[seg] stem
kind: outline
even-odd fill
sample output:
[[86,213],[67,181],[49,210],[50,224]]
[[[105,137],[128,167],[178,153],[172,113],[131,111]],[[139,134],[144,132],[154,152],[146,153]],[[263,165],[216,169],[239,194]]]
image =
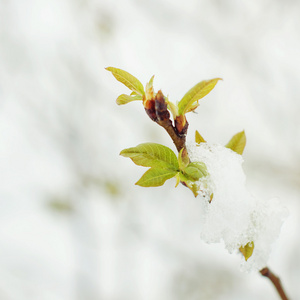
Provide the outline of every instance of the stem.
[[260,271],[261,275],[266,277],[270,279],[276,289],[282,300],[288,300],[288,298],[285,293],[282,286],[281,281],[268,267],[266,267],[261,270]]
[[178,134],[176,131],[175,127],[173,127],[171,120],[167,119],[169,120],[157,121],[157,123],[165,129],[171,138],[179,153],[182,148],[185,148],[186,136],[185,134],[183,135]]

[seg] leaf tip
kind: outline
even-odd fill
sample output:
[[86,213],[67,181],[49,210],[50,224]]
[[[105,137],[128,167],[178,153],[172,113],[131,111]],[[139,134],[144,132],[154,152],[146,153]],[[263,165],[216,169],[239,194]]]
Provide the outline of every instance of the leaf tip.
[[240,247],[239,249],[240,251],[243,255],[245,259],[246,262],[252,255],[254,250],[254,242],[252,241],[250,242],[249,242],[245,245]]
[[195,140],[196,144],[199,144],[204,142],[205,143],[206,143],[205,139],[202,137],[200,133],[196,130],[195,133]]
[[226,147],[241,155],[243,154],[244,149],[246,145],[246,137],[245,132],[244,130],[234,135],[231,139],[227,144],[225,147]]

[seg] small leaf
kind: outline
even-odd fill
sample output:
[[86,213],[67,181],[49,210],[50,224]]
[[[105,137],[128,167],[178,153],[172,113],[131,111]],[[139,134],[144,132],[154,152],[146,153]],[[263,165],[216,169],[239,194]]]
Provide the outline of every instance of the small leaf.
[[195,185],[197,184],[192,184],[191,188],[190,188],[193,193],[195,197],[197,197],[199,193],[198,194],[199,190],[199,186]]
[[199,179],[208,175],[207,169],[205,164],[201,162],[193,162],[189,164],[184,170],[185,176],[186,174],[188,178],[195,181],[199,180]]
[[243,255],[246,261],[252,256],[254,248],[254,243],[252,242],[250,242],[245,245],[246,246],[241,246],[239,249],[240,251]]
[[176,180],[175,189],[179,184],[181,179],[180,176],[181,172],[178,172],[176,175]]
[[142,84],[138,79],[129,73],[123,70],[117,68],[111,67],[107,67],[106,70],[110,71],[116,79],[122,83],[131,90],[142,96],[145,94],[143,85]]
[[144,187],[155,187],[163,185],[165,181],[175,176],[178,172],[178,171],[166,169],[158,168],[152,168],[147,171],[144,174],[136,184],[137,185]]
[[198,144],[202,143],[206,143],[206,141],[204,139],[196,129],[195,134],[195,142]]
[[122,150],[120,155],[131,158],[134,163],[138,165],[148,167],[163,168],[171,170],[176,170],[176,172],[179,168],[177,158],[174,152],[169,148],[165,146],[159,144],[153,143],[144,143],[138,145],[138,146]]
[[[154,99],[155,96],[153,86],[154,75],[153,75],[150,80],[146,85],[145,97],[144,101],[150,100]],[[145,107],[145,102],[144,105]]]
[[179,169],[183,171],[188,165],[190,161],[186,150],[185,148],[182,148],[178,154],[178,161]]
[[242,155],[246,144],[246,138],[245,133],[246,132],[242,131],[233,136],[231,140],[229,142],[225,147],[229,148],[239,154]]
[[202,81],[197,84],[188,91],[179,102],[178,105],[178,113],[179,115],[183,115],[190,111],[194,110],[197,108],[198,104],[198,100],[202,98],[208,94],[215,86],[220,79],[221,81],[221,78],[214,78],[214,79]]
[[175,188],[176,187],[177,187],[180,181],[184,186],[185,186],[190,189],[193,193],[195,197],[197,197],[199,189],[199,186],[196,185],[194,181],[189,179],[186,175],[181,172],[180,172],[176,174],[176,178],[177,180]]
[[174,121],[178,115],[178,109],[177,104],[176,106],[173,102],[169,101],[169,98],[167,97],[165,97],[166,102],[168,106],[168,108],[172,114]]
[[124,94],[122,94],[116,99],[116,103],[119,105],[123,105],[133,101],[141,100],[143,99],[141,95],[134,95],[132,96]]
[[153,87],[154,75],[150,78],[150,79],[148,83],[147,84],[148,88],[152,88]]

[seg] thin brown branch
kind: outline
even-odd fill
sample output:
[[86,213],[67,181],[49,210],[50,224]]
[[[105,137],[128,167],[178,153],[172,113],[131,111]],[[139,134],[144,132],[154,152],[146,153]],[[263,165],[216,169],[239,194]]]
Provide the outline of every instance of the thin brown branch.
[[260,271],[261,275],[266,277],[269,278],[272,283],[276,289],[282,300],[288,300],[288,298],[285,293],[282,286],[281,281],[268,267],[266,267],[261,270]]
[[172,121],[170,120],[166,120],[162,121],[157,121],[157,123],[165,129],[171,138],[178,151],[178,152],[183,148],[185,148],[186,139],[186,135],[181,135],[176,132],[176,128],[174,126],[173,128]]

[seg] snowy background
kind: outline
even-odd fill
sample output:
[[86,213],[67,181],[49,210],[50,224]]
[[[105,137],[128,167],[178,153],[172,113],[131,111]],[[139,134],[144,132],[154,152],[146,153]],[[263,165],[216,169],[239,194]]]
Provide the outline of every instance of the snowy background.
[[264,201],[275,197],[289,208],[290,214],[273,249],[268,266],[281,277],[290,299],[299,299],[300,260],[299,256],[300,202],[300,83],[300,18],[300,2],[296,0],[227,1],[173,0],[64,0],[0,0],[0,276],[0,298],[4,300],[119,300],[278,299],[275,290],[268,280],[255,273],[240,273],[240,254],[227,254],[222,244],[208,245],[200,240],[198,204],[190,191],[181,186],[175,189],[172,179],[161,188],[145,189],[133,185],[146,170],[119,156],[120,150],[145,142],[159,142],[175,150],[166,133],[149,119],[138,102],[119,108],[115,103],[116,96],[129,91],[104,70],[108,65],[125,69],[145,83],[155,74],[154,87],[160,89],[174,101],[179,100],[190,87],[204,79],[222,77],[213,92],[202,100],[197,114],[189,114],[190,127],[188,139],[192,139],[196,128],[209,142],[226,144],[234,134],[244,129],[247,137],[244,166],[249,190]]

